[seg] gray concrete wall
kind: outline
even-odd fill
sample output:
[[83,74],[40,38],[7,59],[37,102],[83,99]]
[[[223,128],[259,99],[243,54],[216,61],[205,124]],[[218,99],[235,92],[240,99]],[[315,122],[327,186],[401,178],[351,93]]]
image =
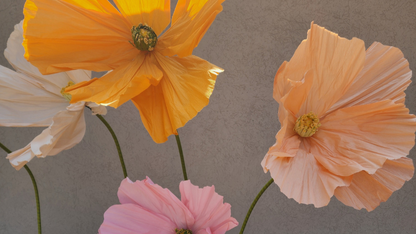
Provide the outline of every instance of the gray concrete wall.
[[[365,40],[367,48],[374,40],[400,48],[408,59],[412,70],[416,71],[416,2],[412,0],[347,0],[274,0],[227,0],[223,5],[225,10],[218,16],[194,53],[226,70],[219,77],[209,105],[184,127],[179,130],[185,154],[189,177],[193,183],[200,186],[215,185],[217,190],[232,207],[232,214],[241,224],[252,201],[260,189],[270,178],[269,174],[264,174],[260,162],[270,146],[275,142],[275,135],[280,127],[277,118],[278,105],[272,98],[272,86],[275,73],[282,62],[290,59],[300,42],[304,39],[312,21],[347,38],[357,37]],[[95,116],[86,115],[87,130],[84,140],[73,148],[53,157],[32,160],[29,164],[38,181],[42,211],[43,234],[53,234],[96,233],[103,220],[103,214],[107,208],[118,202],[116,193],[123,176],[115,147],[108,131]],[[315,233],[319,234],[336,233],[416,233],[416,179],[412,179],[373,212],[359,211],[345,206],[334,198],[327,207],[317,209],[310,205],[300,205],[280,192],[278,186],[273,185],[266,191],[253,212],[245,233]],[[129,102],[117,110],[111,109],[106,118],[113,127],[120,140],[130,178],[134,180],[149,177],[155,182],[179,195],[178,185],[182,178],[182,173],[175,139],[172,135],[167,142],[159,145],[154,143],[143,126],[137,109]],[[15,171],[4,158],[0,163],[0,233],[27,234],[36,232],[36,208],[32,184],[25,170]],[[0,0],[0,52],[6,48],[6,42],[15,25],[23,19],[22,11],[25,0]],[[13,150],[21,148],[41,132],[41,128],[2,128],[0,130],[0,141]],[[414,82],[407,90],[406,104],[412,113],[416,112],[416,87]],[[0,65],[11,68],[1,53]],[[410,156],[415,161],[416,151],[412,149]],[[239,232],[240,226],[228,233],[235,234]],[[6,153],[0,152],[1,159],[5,157]]]

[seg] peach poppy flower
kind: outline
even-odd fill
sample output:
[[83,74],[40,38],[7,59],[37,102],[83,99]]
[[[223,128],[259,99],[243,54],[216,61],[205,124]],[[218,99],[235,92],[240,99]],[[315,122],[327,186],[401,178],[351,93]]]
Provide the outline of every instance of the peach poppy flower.
[[15,127],[48,127],[31,141],[28,145],[23,148],[10,153],[7,157],[14,168],[18,170],[35,157],[42,158],[55,155],[64,150],[70,149],[81,141],[85,133],[86,128],[84,116],[84,112],[85,106],[89,106],[92,110],[94,114],[106,114],[107,111],[105,107],[92,103],[79,102],[74,104],[69,104],[68,95],[61,90],[69,84],[90,80],[91,76],[91,72],[80,70],[65,72],[47,76],[42,75],[37,68],[30,64],[24,57],[24,49],[22,45],[23,39],[23,21],[16,25],[7,43],[7,47],[4,53],[6,58],[16,71],[0,66],[0,126]]
[[[177,129],[183,126],[208,104],[210,96],[214,88],[216,78],[222,69],[198,57],[192,55],[192,51],[198,44],[218,13],[222,11],[222,0],[179,0],[171,21],[170,19],[170,0],[114,0],[118,10],[106,0],[27,0],[24,9],[24,46],[26,50],[25,57],[40,70],[41,74],[50,74],[77,69],[99,71],[114,70],[105,76],[77,84],[66,89],[72,96],[71,102],[88,101],[116,108],[131,99],[140,112],[142,122],[155,142],[164,143],[170,134],[177,134]],[[170,22],[172,26],[163,32]]]
[[369,211],[374,209],[413,176],[414,169],[412,160],[406,157],[415,142],[416,119],[404,105],[405,97],[404,91],[410,83],[411,73],[408,63],[399,49],[375,42],[365,51],[364,41],[356,38],[348,40],[312,23],[306,40],[302,42],[289,62],[284,62],[277,72],[274,83],[274,98],[279,104],[279,117],[281,129],[276,136],[276,142],[269,150],[261,164],[265,172],[270,171],[271,176],[284,194],[300,203],[311,204],[320,207],[327,205],[333,195],[346,205],[359,209],[365,208]]
[[104,221],[99,230],[99,234],[145,234],[149,233],[168,234],[222,234],[238,225],[237,221],[231,217],[231,206],[227,203],[223,203],[223,197],[216,193],[214,186],[201,188],[194,186],[189,180],[180,182],[181,201],[169,191],[154,183],[147,176],[146,180],[133,182],[128,177],[122,181],[118,191],[119,200],[121,204],[112,206],[104,213]]

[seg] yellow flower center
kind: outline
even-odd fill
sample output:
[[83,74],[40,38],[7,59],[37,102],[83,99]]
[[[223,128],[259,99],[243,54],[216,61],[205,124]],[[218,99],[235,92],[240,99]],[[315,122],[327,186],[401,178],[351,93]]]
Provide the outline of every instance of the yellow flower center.
[[65,90],[66,88],[71,86],[75,84],[74,82],[70,81],[69,81],[67,85],[68,86],[63,87],[60,92],[63,97],[67,100],[70,101],[72,97],[72,95],[68,93],[65,92]]
[[302,137],[309,137],[315,134],[318,130],[318,129],[321,125],[319,122],[319,117],[318,119],[317,115],[312,112],[303,115],[297,119],[295,124],[294,131],[300,135]]
[[192,234],[192,231],[185,229],[175,229],[176,234]]
[[157,36],[156,34],[151,27],[145,24],[139,24],[137,27],[135,26],[132,27],[131,31],[134,44],[132,43],[136,48],[142,51],[152,51],[154,48],[157,42]]

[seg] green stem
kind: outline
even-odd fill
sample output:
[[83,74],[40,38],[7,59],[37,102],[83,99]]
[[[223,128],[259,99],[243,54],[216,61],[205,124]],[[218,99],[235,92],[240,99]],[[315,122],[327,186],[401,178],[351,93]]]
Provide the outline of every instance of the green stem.
[[183,174],[184,180],[188,180],[186,169],[186,168],[183,152],[180,139],[179,136],[180,135],[175,135],[179,151],[181,162]]
[[127,173],[126,167],[124,161],[124,160],[119,143],[117,138],[113,130],[106,120],[100,115],[98,113],[96,116],[100,119],[107,128],[111,134],[113,138],[116,145],[119,157],[119,158],[122,168],[124,176],[125,179],[128,176]]
[[274,182],[273,178],[271,178],[261,190],[254,200],[249,209],[246,216],[240,231],[240,234],[243,234],[245,228],[249,218],[256,204],[262,195],[269,186]]
[[[24,167],[28,173],[32,181],[35,193],[37,209],[37,216],[38,230],[38,234],[42,234],[41,221],[40,202],[39,197],[39,196],[37,184],[35,178],[33,174],[27,165],[24,165]],[[0,142],[0,147],[6,152],[9,154],[12,152]]]

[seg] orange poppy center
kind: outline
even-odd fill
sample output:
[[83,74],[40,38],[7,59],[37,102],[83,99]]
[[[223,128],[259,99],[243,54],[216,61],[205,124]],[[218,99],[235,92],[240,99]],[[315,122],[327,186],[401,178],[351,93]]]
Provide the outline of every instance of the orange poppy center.
[[176,234],[192,234],[192,231],[185,229],[175,229]]
[[65,92],[65,90],[66,88],[71,86],[75,84],[73,81],[69,81],[67,85],[68,86],[63,87],[60,92],[63,97],[68,101],[71,101],[72,95],[68,93]]
[[154,48],[157,42],[157,36],[156,34],[151,27],[146,24],[139,24],[137,27],[133,26],[131,30],[133,41],[131,44],[141,51],[152,51]]
[[315,134],[318,130],[318,129],[321,125],[317,116],[317,115],[312,112],[300,116],[296,121],[294,129],[295,132],[302,137],[309,137]]

